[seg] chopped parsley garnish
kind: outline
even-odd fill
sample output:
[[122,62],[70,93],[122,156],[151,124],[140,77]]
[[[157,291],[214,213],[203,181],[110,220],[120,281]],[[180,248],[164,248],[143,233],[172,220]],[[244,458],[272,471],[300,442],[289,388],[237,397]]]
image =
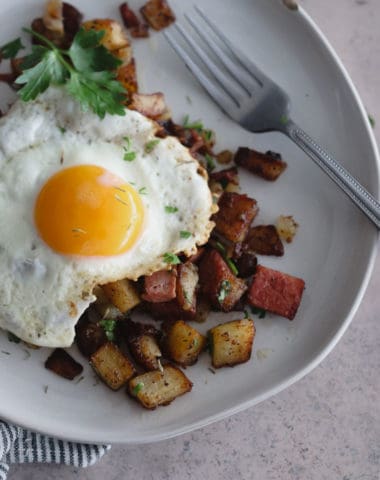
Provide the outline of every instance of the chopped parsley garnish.
[[373,129],[375,127],[376,123],[376,122],[374,118],[371,114],[368,114],[368,119]]
[[[122,62],[114,56],[100,43],[105,34],[105,31],[86,30],[81,28],[74,38],[72,44],[68,50],[60,49],[44,36],[30,28],[23,30],[42,41],[43,45],[33,45],[31,54],[27,55],[21,65],[23,73],[16,79],[16,83],[22,85],[19,94],[23,101],[33,100],[51,85],[62,85],[81,105],[84,111],[91,110],[102,119],[106,113],[121,115],[125,115],[125,108],[123,104],[126,96],[126,91],[119,81],[117,81],[115,71]],[[12,55],[16,50],[14,44],[11,50]],[[9,45],[5,53],[9,53]]]
[[261,319],[265,317],[266,315],[266,310],[265,310],[261,308],[252,306],[251,308],[251,312],[254,314],[259,315],[257,316]]
[[214,132],[213,131],[209,129],[204,129],[206,130],[203,130],[202,134],[206,142],[210,142],[212,140]]
[[136,152],[132,151],[130,152],[125,152],[123,158],[126,161],[131,161],[135,160],[136,156]]
[[189,121],[189,115],[186,115],[184,119],[183,126],[184,128],[188,129],[192,129],[198,131],[199,133],[202,132],[203,128],[203,123],[199,120],[192,122]]
[[66,133],[66,129],[63,127],[60,126],[58,127],[61,133],[64,134]]
[[7,43],[0,47],[0,58],[5,59],[12,59],[16,57],[20,50],[24,49],[25,48],[22,43],[20,38],[19,38]]
[[126,146],[123,147],[124,152],[123,159],[126,161],[131,161],[135,160],[136,156],[136,152],[130,150],[131,146],[131,141],[129,137],[123,137],[123,139],[126,143]]
[[102,327],[109,341],[114,341],[115,337],[115,329],[117,321],[118,320],[108,319],[104,319],[99,322],[99,323]]
[[144,149],[146,153],[151,153],[160,141],[160,139],[155,139],[146,143]]
[[244,313],[244,319],[249,319],[249,314],[247,310],[245,308]]
[[226,250],[224,246],[221,242],[217,241],[215,243],[216,248],[222,253],[226,253]]
[[216,165],[214,160],[212,156],[206,153],[204,158],[205,158],[206,163],[207,167],[208,170],[211,171],[215,169]]
[[191,235],[191,232],[187,231],[180,231],[180,238],[186,239],[191,237],[192,233]]
[[165,212],[168,213],[174,213],[178,212],[178,208],[173,206],[168,205],[166,206],[165,207]]
[[232,259],[228,258],[225,259],[228,266],[234,275],[237,276],[238,274],[238,270],[235,264]]
[[168,264],[174,264],[172,265],[178,264],[182,263],[181,262],[178,256],[172,253],[165,253],[163,256],[164,262]]
[[221,286],[218,295],[218,299],[219,303],[222,303],[223,302],[230,291],[231,289],[231,285],[229,281],[228,280],[224,280],[221,282]]
[[15,335],[11,332],[8,332],[7,335],[9,341],[15,343],[20,343],[21,340]]
[[283,125],[285,125],[289,122],[289,118],[285,115],[281,115],[280,119],[280,123]]
[[138,395],[138,394],[144,386],[144,383],[143,382],[139,382],[132,390],[132,394],[134,395]]
[[146,187],[141,187],[138,191],[139,194],[142,195],[146,195],[147,193]]

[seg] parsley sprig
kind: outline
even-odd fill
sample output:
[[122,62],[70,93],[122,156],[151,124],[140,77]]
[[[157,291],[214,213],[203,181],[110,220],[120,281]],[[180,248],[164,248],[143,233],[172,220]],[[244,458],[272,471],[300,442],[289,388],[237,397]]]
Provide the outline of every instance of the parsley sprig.
[[21,50],[25,48],[22,43],[20,38],[16,38],[16,39],[1,46],[0,49],[0,58],[3,59],[12,59],[16,57],[20,50]]
[[[44,36],[30,29],[23,30],[40,40],[44,45],[34,45],[30,54],[26,56],[21,65],[23,73],[16,79],[16,83],[22,85],[19,94],[22,100],[29,101],[34,99],[51,85],[64,85],[67,90],[75,99],[79,101],[84,111],[91,110],[103,119],[106,113],[121,115],[125,115],[125,109],[123,105],[126,93],[122,85],[116,79],[115,70],[122,62],[115,57],[100,43],[105,33],[104,31],[85,30],[81,28],[74,38],[72,44],[68,50],[60,49]],[[12,51],[20,46],[16,43],[10,42]]]

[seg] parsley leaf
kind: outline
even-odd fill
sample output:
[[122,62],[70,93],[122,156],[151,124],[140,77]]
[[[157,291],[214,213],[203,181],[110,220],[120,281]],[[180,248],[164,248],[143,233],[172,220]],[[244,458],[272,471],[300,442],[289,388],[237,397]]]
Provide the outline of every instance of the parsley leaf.
[[105,33],[104,31],[96,32],[92,30],[87,31],[82,28],[75,36],[69,50],[63,50],[57,47],[49,40],[37,32],[27,29],[23,29],[40,40],[45,44],[33,46],[31,54],[27,56],[21,65],[23,72],[16,80],[17,84],[23,85],[19,93],[22,100],[27,101],[34,99],[51,85],[63,85],[74,98],[80,102],[84,111],[92,110],[102,119],[106,113],[121,115],[125,115],[125,108],[122,104],[125,100],[126,91],[116,79],[115,70],[120,64],[120,60],[115,57],[103,46],[99,44]]
[[266,314],[266,310],[265,310],[261,308],[252,306],[251,308],[251,312],[254,314],[257,314],[260,319],[265,318]]
[[19,52],[21,50],[25,48],[22,43],[20,38],[19,38],[7,43],[0,47],[0,58],[7,59],[15,58]]
[[139,194],[142,195],[146,195],[147,193],[146,187],[141,187],[138,191]]
[[173,206],[168,205],[166,206],[165,207],[165,212],[168,213],[174,213],[178,212],[178,208]]
[[374,128],[376,124],[374,117],[370,114],[368,114],[368,119],[372,128]]
[[191,232],[187,231],[180,231],[180,238],[186,239],[191,237],[192,233],[191,235]]
[[115,339],[115,329],[117,320],[109,319],[104,319],[99,322],[99,323],[102,327],[104,330],[108,340],[110,341],[114,341]]
[[228,280],[224,280],[221,282],[221,286],[217,297],[220,304],[221,303],[223,302],[230,291],[231,289],[231,285],[229,281]]
[[135,160],[136,156],[136,152],[132,151],[128,152],[125,152],[123,158],[126,161],[131,161]]
[[214,160],[212,156],[206,153],[204,158],[205,158],[206,163],[207,167],[208,170],[211,171],[215,169],[216,165]]
[[151,153],[160,141],[160,139],[155,139],[146,143],[144,149],[146,153]]
[[186,115],[183,123],[183,127],[187,129],[192,129],[198,131],[199,133],[202,132],[203,128],[203,123],[199,120],[192,122],[189,121],[189,115]]
[[166,253],[163,256],[164,263],[176,265],[174,264],[180,264],[181,262],[178,256],[172,253]]
[[144,386],[144,383],[143,382],[139,382],[132,390],[132,394],[136,396],[137,396],[137,395],[141,390]]

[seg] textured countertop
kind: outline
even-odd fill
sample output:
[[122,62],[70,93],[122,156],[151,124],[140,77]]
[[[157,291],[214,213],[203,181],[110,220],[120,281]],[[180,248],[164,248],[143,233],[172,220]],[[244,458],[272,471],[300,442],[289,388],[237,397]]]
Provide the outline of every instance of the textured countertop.
[[[380,480],[380,260],[379,256],[365,297],[349,329],[332,353],[308,376],[273,398],[230,418],[189,434],[170,440],[144,446],[130,447],[115,446],[96,466],[83,470],[58,466],[29,465],[12,467],[8,480],[86,479],[97,480],[129,479],[134,480],[184,480],[189,479],[248,480]],[[317,22],[339,54],[352,77],[368,110],[378,122],[377,130],[380,126],[380,0],[302,0],[302,4]]]

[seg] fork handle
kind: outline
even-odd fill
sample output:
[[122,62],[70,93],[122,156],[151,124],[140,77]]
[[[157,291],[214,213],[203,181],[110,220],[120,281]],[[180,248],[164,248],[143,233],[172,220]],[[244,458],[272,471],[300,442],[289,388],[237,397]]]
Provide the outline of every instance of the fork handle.
[[340,164],[333,158],[322,148],[306,133],[290,119],[283,130],[297,145],[309,155],[312,159],[346,194],[364,213],[376,226],[380,230],[380,204],[352,175]]

